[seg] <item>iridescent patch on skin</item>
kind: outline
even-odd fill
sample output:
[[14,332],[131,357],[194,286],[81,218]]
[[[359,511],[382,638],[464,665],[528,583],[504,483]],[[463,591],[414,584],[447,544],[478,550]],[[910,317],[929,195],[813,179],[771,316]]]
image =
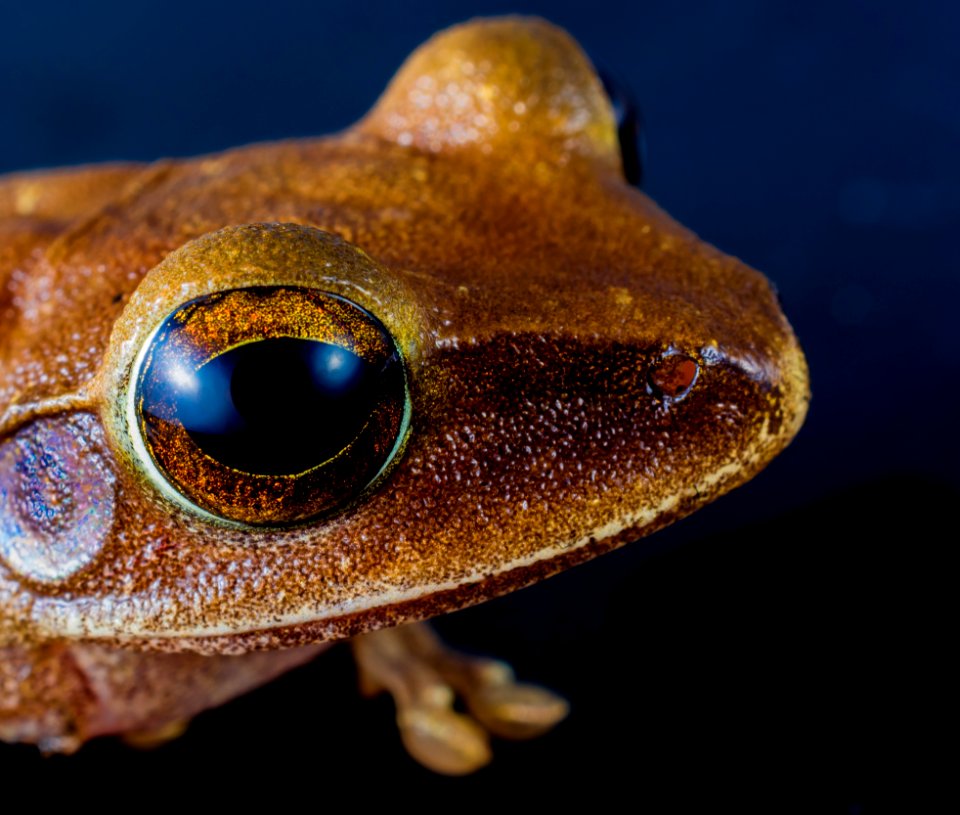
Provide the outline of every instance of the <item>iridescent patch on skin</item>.
[[41,582],[53,582],[66,579],[94,560],[111,532],[114,518],[115,475],[103,452],[105,442],[99,421],[88,414],[39,419],[0,444],[0,559],[18,575]]

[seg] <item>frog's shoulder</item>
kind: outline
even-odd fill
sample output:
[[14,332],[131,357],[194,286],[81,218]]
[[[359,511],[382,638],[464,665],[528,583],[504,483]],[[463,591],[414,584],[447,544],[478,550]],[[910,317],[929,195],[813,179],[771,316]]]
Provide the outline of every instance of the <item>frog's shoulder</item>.
[[47,170],[37,170],[0,175],[0,224],[22,218],[48,221],[64,224],[95,212],[116,197],[123,188],[143,170],[142,165],[130,162],[116,162]]
[[142,170],[142,166],[134,163],[111,163],[65,169],[29,171],[0,175],[0,305],[10,299],[9,281],[16,270],[30,265],[30,258],[37,250],[46,246],[73,224],[95,213],[115,199]]
[[[56,287],[55,266],[46,260],[50,250],[64,236],[74,232],[123,197],[127,189],[143,176],[143,164],[117,162],[64,169],[30,171],[0,176],[0,432],[13,393],[22,388],[24,377],[14,373],[22,368],[24,344],[49,351],[45,364],[34,370],[33,379],[41,378],[45,371],[56,366],[56,358],[69,350],[68,345],[48,334],[46,339],[38,342],[36,337],[27,337],[18,345],[16,339],[32,321],[22,313],[24,301],[40,302],[48,291]],[[71,322],[76,334],[76,319]]]

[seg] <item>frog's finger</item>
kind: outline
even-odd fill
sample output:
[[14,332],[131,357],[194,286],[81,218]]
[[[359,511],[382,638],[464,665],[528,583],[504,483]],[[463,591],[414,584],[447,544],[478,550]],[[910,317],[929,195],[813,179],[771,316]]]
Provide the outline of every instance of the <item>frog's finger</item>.
[[[414,624],[367,634],[352,641],[359,667],[361,687],[369,696],[384,689],[393,696],[398,709],[397,718],[406,749],[417,761],[438,772],[452,775],[471,772],[491,760],[487,733],[513,739],[533,738],[549,730],[568,714],[568,703],[550,690],[534,685],[518,683],[510,666],[502,661],[462,654],[447,647],[426,624]],[[456,695],[464,700],[471,716],[465,716],[452,710]]]
[[[432,661],[416,644],[421,640],[416,629],[427,628],[423,624],[374,632],[354,639],[352,643],[359,670],[361,690],[368,696],[385,690],[392,696],[397,707],[397,722],[404,745],[410,755],[421,764],[436,772],[449,775],[462,775],[475,771],[489,762],[491,757],[487,733],[476,721],[453,710],[455,695],[453,689],[436,669]],[[428,630],[423,638],[436,638]]]
[[471,718],[447,708],[409,707],[398,711],[397,721],[405,748],[414,759],[435,772],[447,775],[466,775],[488,764],[492,757],[487,735],[483,728]]
[[518,739],[534,738],[548,731],[565,718],[570,710],[566,700],[548,689],[532,684],[517,683],[512,680],[508,682],[491,684],[479,683],[462,692],[472,714],[492,733],[503,738]]
[[492,733],[501,737],[515,739],[533,738],[547,731],[564,719],[570,710],[565,699],[551,691],[537,685],[516,682],[513,669],[504,661],[460,653],[446,646],[428,625],[409,625],[398,630],[398,636],[403,638],[407,648],[432,667],[453,690],[464,699],[472,715]]
[[154,729],[131,731],[122,734],[122,740],[129,746],[143,750],[149,750],[157,748],[177,739],[185,733],[190,723],[190,718],[172,720]]

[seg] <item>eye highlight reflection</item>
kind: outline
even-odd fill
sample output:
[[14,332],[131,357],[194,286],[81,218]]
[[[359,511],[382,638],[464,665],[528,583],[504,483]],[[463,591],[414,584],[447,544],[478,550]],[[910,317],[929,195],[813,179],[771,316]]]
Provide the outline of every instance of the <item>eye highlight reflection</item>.
[[347,503],[379,478],[399,451],[409,422],[409,401],[403,362],[390,334],[378,319],[347,299],[309,288],[276,286],[239,289],[211,294],[184,304],[166,318],[150,340],[138,374],[135,398],[136,422],[147,452],[167,483],[191,503],[224,518],[251,523],[286,523],[305,519]]

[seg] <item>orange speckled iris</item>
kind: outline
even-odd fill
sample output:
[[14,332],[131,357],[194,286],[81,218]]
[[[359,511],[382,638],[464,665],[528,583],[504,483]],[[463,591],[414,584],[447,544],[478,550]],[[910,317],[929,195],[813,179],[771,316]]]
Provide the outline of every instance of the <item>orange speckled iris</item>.
[[[406,380],[400,355],[389,333],[374,316],[342,297],[305,287],[264,286],[218,292],[188,302],[169,315],[150,341],[137,381],[136,408],[138,425],[146,447],[156,466],[173,487],[192,503],[222,517],[247,523],[271,524],[301,521],[345,504],[378,479],[395,455],[404,429],[407,406]],[[353,417],[356,428],[325,427],[321,417],[303,429],[315,436],[327,433],[335,440],[332,453],[297,472],[251,472],[221,460],[198,442],[198,436],[185,426],[175,391],[164,383],[185,380],[187,390],[194,386],[205,366],[233,352],[282,338],[309,342],[316,347],[343,349],[376,378],[367,386],[372,395],[364,403],[364,415]],[[289,405],[291,415],[303,417],[303,405]],[[286,422],[283,403],[277,406],[277,423]],[[289,439],[291,428],[278,427]],[[228,393],[222,398],[229,405],[233,397]],[[229,392],[229,378],[223,385]]]

